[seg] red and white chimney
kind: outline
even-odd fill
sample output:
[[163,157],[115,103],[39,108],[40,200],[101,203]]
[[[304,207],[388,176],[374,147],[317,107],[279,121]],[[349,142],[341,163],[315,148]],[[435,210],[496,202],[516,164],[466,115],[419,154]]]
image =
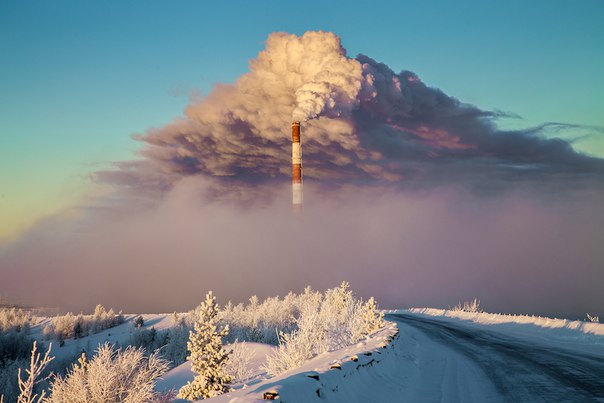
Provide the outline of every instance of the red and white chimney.
[[300,122],[294,121],[292,124],[292,204],[294,213],[301,213],[303,204],[302,177],[302,153],[300,139]]

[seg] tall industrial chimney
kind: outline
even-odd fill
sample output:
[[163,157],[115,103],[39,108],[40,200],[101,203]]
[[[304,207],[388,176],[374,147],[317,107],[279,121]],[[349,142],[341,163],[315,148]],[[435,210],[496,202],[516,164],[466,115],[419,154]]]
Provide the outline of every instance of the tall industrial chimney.
[[293,211],[298,214],[302,212],[303,201],[302,178],[302,155],[300,139],[300,122],[294,121],[292,124],[292,199]]

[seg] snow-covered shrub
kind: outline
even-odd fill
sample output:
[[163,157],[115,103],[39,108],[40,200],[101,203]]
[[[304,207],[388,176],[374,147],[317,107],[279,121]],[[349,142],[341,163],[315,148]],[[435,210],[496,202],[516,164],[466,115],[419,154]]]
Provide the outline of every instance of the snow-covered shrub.
[[118,325],[124,322],[124,316],[120,313],[115,313],[112,308],[108,311],[99,303],[96,307],[93,315],[85,315],[79,314],[77,316],[70,312],[65,315],[54,317],[50,323],[43,328],[43,333],[47,339],[64,340],[70,338],[78,338],[97,333],[101,331]]
[[187,342],[189,338],[189,327],[185,324],[184,320],[179,320],[176,325],[165,330],[157,331],[153,327],[149,329],[135,327],[136,325],[132,328],[129,344],[135,347],[141,347],[148,351],[152,351],[159,350],[160,355],[169,362],[171,367],[175,367],[185,362],[187,355]]
[[361,339],[365,334],[362,323],[362,301],[355,299],[348,283],[343,281],[340,286],[326,291],[319,312],[321,324],[325,329],[328,350],[334,350],[351,344]]
[[234,383],[239,383],[243,382],[249,378],[252,372],[249,367],[249,365],[254,355],[253,350],[248,347],[245,342],[237,342],[237,341],[231,345],[231,353],[225,367],[226,372],[232,377]]
[[308,306],[304,311],[298,321],[298,328],[290,333],[280,333],[280,341],[279,348],[267,356],[266,360],[265,368],[270,375],[278,375],[290,369],[298,367],[315,355],[324,352],[328,350],[328,344],[326,327],[318,311],[313,307]]
[[257,342],[275,345],[279,344],[279,332],[289,333],[296,328],[296,319],[299,315],[300,307],[303,303],[302,296],[291,292],[282,299],[278,297],[269,297],[260,303],[256,296],[251,297],[247,305],[242,304],[234,305],[229,302],[220,313],[221,323],[229,326],[228,342],[234,342],[235,340]]
[[0,331],[6,332],[12,330],[20,331],[22,330],[26,332],[28,331],[32,323],[33,319],[29,312],[23,309],[19,308],[4,308],[0,308]]
[[11,330],[6,332],[0,332],[0,369],[5,365],[12,361],[28,357],[31,350],[34,340],[22,331]]
[[154,328],[147,329],[135,327],[131,335],[129,345],[136,347],[141,347],[150,352],[158,349],[164,346],[166,343],[167,332],[159,332]]
[[189,400],[194,400],[213,397],[228,392],[232,378],[226,371],[225,367],[230,354],[222,348],[222,338],[228,334],[228,325],[218,331],[218,307],[211,291],[206,295],[206,300],[198,308],[198,318],[194,325],[194,330],[190,331],[189,340],[187,344],[189,353],[187,360],[191,361],[192,371],[198,373],[193,381],[188,383],[179,390],[178,397]]
[[594,315],[595,316],[593,316],[588,313],[586,313],[587,319],[590,322],[599,323],[599,317]]
[[189,331],[192,329],[193,323],[190,328],[188,324],[190,316],[188,313],[183,315],[174,313],[173,318],[174,326],[167,329],[158,331],[152,327],[149,329],[143,327],[139,327],[135,320],[131,330],[131,335],[129,344],[135,347],[141,347],[148,351],[153,351],[158,350],[162,357],[169,361],[171,367],[175,367],[185,362],[187,355],[187,343],[189,339]]
[[168,329],[164,336],[165,344],[161,349],[161,353],[163,357],[170,361],[172,366],[178,366],[186,361],[187,353],[187,344],[189,337],[189,329],[184,323]]
[[144,402],[156,402],[163,401],[164,397],[154,391],[155,380],[164,374],[169,368],[167,361],[163,359],[155,352],[146,358],[143,348],[128,347],[124,350],[115,349],[111,344],[106,343],[97,349],[97,353],[89,362],[84,354],[68,373],[65,377],[56,377],[51,384],[51,394],[47,401],[49,403],[72,402],[109,403],[127,402],[131,403]]
[[277,375],[285,371],[299,366],[309,359],[318,354],[353,344],[383,326],[383,314],[377,310],[377,306],[373,298],[365,303],[354,296],[347,282],[343,282],[340,286],[326,291],[324,295],[308,288],[300,296],[301,305],[299,316],[296,321],[297,329],[289,333],[281,332],[279,348],[272,354],[267,357],[266,370],[272,375]]
[[28,362],[27,358],[21,358],[21,359],[9,361],[4,365],[0,367],[0,394],[4,395],[4,403],[12,403],[16,402],[19,394],[18,381],[18,370],[26,367]]
[[480,301],[476,298],[475,298],[471,301],[467,301],[462,304],[461,302],[454,306],[451,310],[455,312],[462,312],[479,313],[483,311],[480,307]]

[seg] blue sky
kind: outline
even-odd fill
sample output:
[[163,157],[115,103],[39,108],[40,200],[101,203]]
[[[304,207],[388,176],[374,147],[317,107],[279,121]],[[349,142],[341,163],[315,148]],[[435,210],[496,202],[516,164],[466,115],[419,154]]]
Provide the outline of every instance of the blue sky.
[[[216,83],[232,82],[247,71],[247,62],[260,51],[269,32],[284,31],[300,34],[308,30],[328,30],[340,35],[351,57],[361,52],[398,70],[409,69],[418,74],[424,82],[483,109],[498,109],[520,115],[523,119],[502,120],[501,125],[523,127],[551,121],[604,127],[604,23],[604,1],[510,1],[502,2],[464,1],[395,1],[391,2],[311,1],[298,2],[268,1],[171,1],[94,2],[90,1],[4,1],[0,3],[0,141],[0,239],[14,236],[43,216],[63,210],[91,192],[87,174],[116,160],[134,158],[138,145],[129,135],[162,125],[181,114],[191,93],[207,94]],[[604,157],[604,142],[595,130],[579,133],[592,135],[575,143],[576,149]],[[578,133],[562,133],[572,138]]]

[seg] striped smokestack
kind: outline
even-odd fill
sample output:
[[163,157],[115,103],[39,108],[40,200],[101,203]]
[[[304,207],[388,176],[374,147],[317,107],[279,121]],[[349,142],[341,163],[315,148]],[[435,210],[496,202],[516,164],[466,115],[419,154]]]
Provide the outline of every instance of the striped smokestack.
[[292,204],[294,213],[301,213],[302,211],[303,198],[302,185],[302,155],[300,139],[300,122],[294,121],[292,124]]

